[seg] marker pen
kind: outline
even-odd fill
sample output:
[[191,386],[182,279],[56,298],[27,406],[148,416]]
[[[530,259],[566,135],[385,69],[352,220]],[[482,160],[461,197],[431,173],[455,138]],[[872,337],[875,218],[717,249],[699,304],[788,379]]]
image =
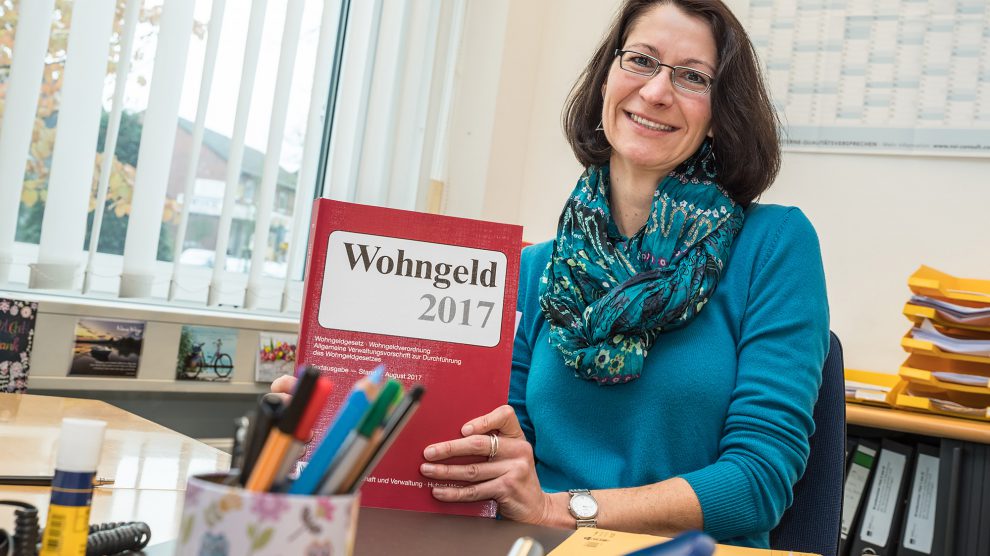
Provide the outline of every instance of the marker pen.
[[276,473],[273,484],[277,486],[281,485],[292,470],[300,457],[304,454],[306,444],[312,434],[314,423],[322,412],[328,401],[333,385],[329,378],[319,377],[310,400],[293,434],[293,438],[289,449]]
[[328,495],[337,494],[343,482],[359,459],[387,414],[388,410],[402,393],[401,384],[394,380],[389,380],[376,399],[371,408],[364,417],[356,430],[352,431],[343,445],[337,457],[331,465],[328,476],[319,490],[320,495]]
[[332,424],[297,480],[290,485],[288,492],[292,494],[315,494],[338,452],[351,431],[356,427],[371,405],[371,401],[377,392],[385,368],[380,364],[370,375],[356,382],[344,404],[336,414]]
[[372,444],[367,456],[349,477],[343,482],[341,489],[352,495],[359,488],[384,456],[401,431],[411,418],[420,404],[420,400],[425,390],[424,386],[416,384],[412,388],[391,413],[381,429],[381,440]]
[[252,472],[267,438],[273,427],[278,421],[284,408],[280,396],[273,394],[264,394],[259,400],[259,405],[254,411],[246,437],[243,461],[238,480],[241,486],[245,485]]
[[62,421],[50,502],[39,556],[85,555],[89,528],[89,518],[92,499],[94,479],[101,452],[106,424],[102,421],[84,419],[66,418]]
[[315,368],[309,367],[304,372],[298,382],[291,401],[279,421],[276,428],[272,429],[267,439],[256,464],[246,484],[246,489],[255,492],[261,492],[268,491],[272,486],[279,468],[287,453],[292,443],[293,435],[314,392],[319,376],[319,371]]

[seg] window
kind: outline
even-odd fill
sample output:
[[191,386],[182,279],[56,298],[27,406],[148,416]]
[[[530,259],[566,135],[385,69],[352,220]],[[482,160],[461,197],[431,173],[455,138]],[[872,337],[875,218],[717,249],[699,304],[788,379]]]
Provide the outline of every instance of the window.
[[[0,0],[0,182],[23,184],[0,192],[0,287],[16,289],[18,285],[95,295],[292,312],[298,311],[310,200],[321,194],[347,200],[421,210],[436,136],[442,134],[446,110],[438,107],[441,97],[449,99],[458,19],[463,17],[463,0],[410,3],[400,0],[276,0],[249,2],[225,0],[118,0],[114,3],[89,3],[80,11],[72,0]],[[323,118],[328,103],[337,118]]]

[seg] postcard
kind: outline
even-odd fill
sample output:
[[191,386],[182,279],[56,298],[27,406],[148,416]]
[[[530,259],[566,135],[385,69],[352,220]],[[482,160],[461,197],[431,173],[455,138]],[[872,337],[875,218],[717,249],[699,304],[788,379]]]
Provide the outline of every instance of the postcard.
[[34,302],[0,298],[0,393],[26,393],[34,330],[38,304]]
[[82,317],[78,319],[75,330],[75,342],[69,376],[136,377],[143,343],[143,337],[146,323],[142,321]]
[[238,329],[230,328],[184,325],[181,330],[175,377],[180,380],[192,380],[230,382],[233,372],[233,359],[236,349]]
[[259,336],[259,343],[256,361],[256,374],[255,381],[260,382],[273,382],[277,377],[294,373],[296,357],[297,334],[286,334],[263,332]]

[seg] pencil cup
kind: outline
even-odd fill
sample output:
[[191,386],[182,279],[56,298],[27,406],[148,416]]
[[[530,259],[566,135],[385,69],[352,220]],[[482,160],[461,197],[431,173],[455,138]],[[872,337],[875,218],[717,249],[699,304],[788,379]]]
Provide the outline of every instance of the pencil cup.
[[354,543],[359,505],[359,495],[311,496],[248,491],[239,487],[221,484],[226,475],[196,475],[188,480],[176,551],[176,555],[190,555],[229,556],[251,554],[252,556],[302,554],[351,555]]

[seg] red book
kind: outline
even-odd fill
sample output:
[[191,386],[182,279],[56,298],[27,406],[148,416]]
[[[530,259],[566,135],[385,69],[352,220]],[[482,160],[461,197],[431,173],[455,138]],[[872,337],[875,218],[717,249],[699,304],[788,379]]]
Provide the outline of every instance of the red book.
[[459,438],[461,425],[507,402],[514,332],[522,227],[502,224],[318,199],[314,203],[297,355],[300,363],[315,366],[336,383],[330,401],[316,428],[315,446],[349,393],[352,384],[384,362],[387,377],[401,381],[406,388],[418,382],[426,388],[418,409],[361,489],[363,506],[494,517],[495,502],[443,503],[431,497],[431,481],[419,474],[423,449],[432,442]]

